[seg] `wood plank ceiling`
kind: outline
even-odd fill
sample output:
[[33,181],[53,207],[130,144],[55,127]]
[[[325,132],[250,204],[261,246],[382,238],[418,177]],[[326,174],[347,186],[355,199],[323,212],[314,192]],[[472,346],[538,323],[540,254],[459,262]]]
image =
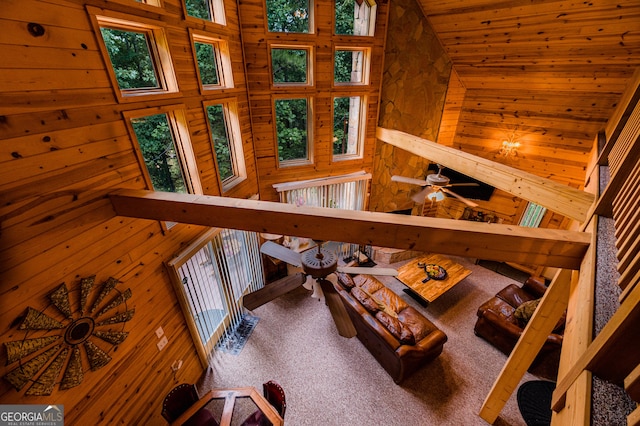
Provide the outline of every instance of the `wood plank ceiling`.
[[[438,141],[471,153],[574,186],[583,185],[588,156],[598,132],[603,130],[636,67],[640,66],[640,2],[636,0],[553,1],[543,0],[417,0],[453,63],[453,80],[461,86],[464,100],[448,104],[445,109],[457,108],[458,120],[453,140]],[[521,144],[517,157],[507,159],[498,155],[502,140],[513,138]]]

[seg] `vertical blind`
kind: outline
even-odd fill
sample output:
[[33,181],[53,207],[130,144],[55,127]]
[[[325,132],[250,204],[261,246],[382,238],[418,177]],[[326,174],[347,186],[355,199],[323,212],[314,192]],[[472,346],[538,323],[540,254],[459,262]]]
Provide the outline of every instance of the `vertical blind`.
[[182,306],[188,319],[192,335],[202,360],[210,362],[217,344],[228,338],[238,326],[244,314],[244,309],[241,304],[241,296],[264,286],[259,247],[258,235],[252,232],[224,229],[216,229],[208,233],[168,264],[178,288]]
[[303,206],[334,208],[349,210],[364,210],[366,205],[368,185],[371,175],[363,172],[360,172],[351,174],[333,177],[277,184],[272,186],[279,192],[281,202]]
[[538,227],[542,220],[547,209],[537,204],[529,202],[521,219],[519,225],[525,227]]

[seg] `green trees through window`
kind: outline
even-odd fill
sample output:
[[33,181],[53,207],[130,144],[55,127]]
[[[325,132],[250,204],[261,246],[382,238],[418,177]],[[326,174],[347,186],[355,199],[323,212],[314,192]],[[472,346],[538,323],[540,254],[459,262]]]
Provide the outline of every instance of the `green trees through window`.
[[308,107],[306,98],[301,98],[297,99],[279,99],[275,101],[276,119],[276,126],[278,150],[279,161],[301,160],[305,161],[309,159],[308,152],[308,130],[307,126],[308,118]]
[[211,13],[208,0],[185,0],[186,9],[188,15],[194,17],[211,21],[212,19]]
[[308,33],[310,20],[309,11],[309,0],[266,0],[267,9],[268,31],[273,32]]
[[308,51],[305,49],[273,48],[271,50],[273,77],[273,83],[308,83]]
[[339,35],[372,36],[373,29],[370,25],[375,19],[375,8],[370,5],[368,0],[336,0],[335,15],[335,33]]
[[209,43],[194,42],[196,53],[196,57],[199,69],[201,81],[204,86],[209,85],[220,85],[219,80],[214,45]]
[[148,34],[145,32],[138,32],[102,27],[101,31],[120,90],[159,88],[158,78],[149,47],[148,40]]
[[334,97],[334,104],[333,129],[333,152],[334,158],[341,156],[349,156],[360,155],[361,142],[362,140],[360,133],[361,107],[362,102],[360,96],[353,96],[351,97]]
[[234,165],[232,156],[233,154],[228,135],[224,114],[223,105],[211,105],[207,107],[207,114],[210,126],[216,160],[221,182],[234,176]]
[[154,190],[159,191],[184,193],[188,192],[170,124],[166,113],[131,119],[131,122]]

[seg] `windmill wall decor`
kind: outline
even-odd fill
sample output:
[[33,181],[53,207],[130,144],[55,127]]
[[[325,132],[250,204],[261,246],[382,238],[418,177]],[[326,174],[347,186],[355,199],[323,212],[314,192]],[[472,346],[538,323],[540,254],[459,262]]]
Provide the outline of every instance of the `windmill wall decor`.
[[49,303],[42,311],[28,306],[24,315],[16,319],[13,323],[20,330],[24,330],[23,339],[4,343],[7,356],[7,365],[16,364],[3,378],[19,391],[29,384],[24,394],[34,396],[50,395],[58,383],[61,391],[80,385],[86,371],[96,371],[111,361],[110,353],[127,338],[128,332],[123,331],[126,324],[134,315],[136,309],[129,309],[127,302],[133,294],[129,288],[121,292],[116,286],[121,282],[111,276],[94,290],[95,275],[81,279],[74,290],[70,292],[64,282],[54,289],[48,296]]

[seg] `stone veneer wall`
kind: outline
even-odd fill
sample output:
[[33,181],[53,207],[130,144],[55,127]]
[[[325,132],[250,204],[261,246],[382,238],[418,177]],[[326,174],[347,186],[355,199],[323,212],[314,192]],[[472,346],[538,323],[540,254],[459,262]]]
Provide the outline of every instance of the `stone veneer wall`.
[[[379,126],[402,131],[431,140],[435,141],[441,121],[452,64],[423,14],[416,0],[395,0],[391,3],[387,37],[379,119]],[[394,173],[410,177],[424,178],[429,161],[387,144],[377,141],[373,170],[370,210],[387,212],[412,208],[416,205],[409,197],[421,188],[389,181]]]

